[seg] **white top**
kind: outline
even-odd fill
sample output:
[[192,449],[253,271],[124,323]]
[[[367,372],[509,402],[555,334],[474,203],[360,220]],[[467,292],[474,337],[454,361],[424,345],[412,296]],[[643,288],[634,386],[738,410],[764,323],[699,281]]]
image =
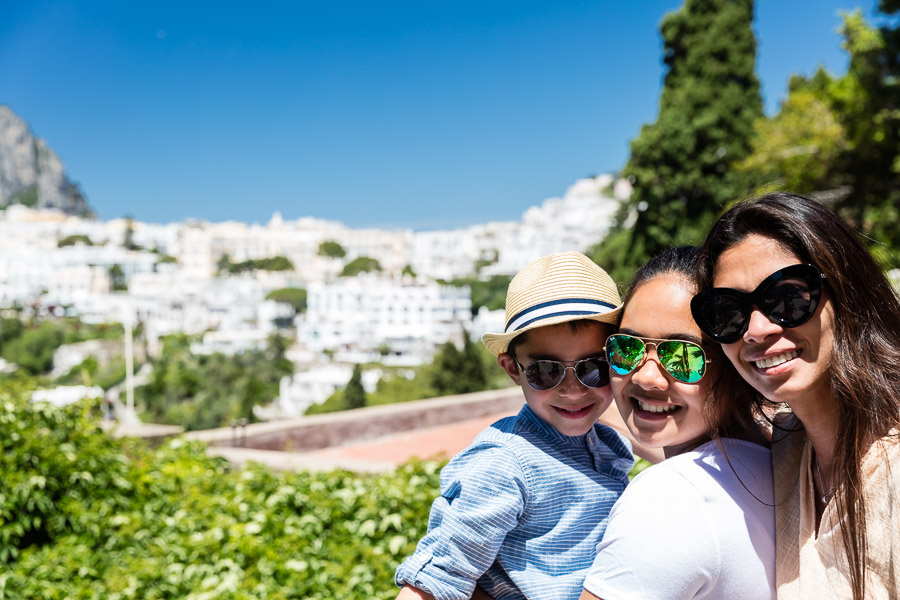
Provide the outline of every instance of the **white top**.
[[612,510],[604,539],[597,547],[598,554],[584,584],[585,589],[603,600],[644,599],[718,599],[769,600],[775,598],[775,537],[772,474],[769,450],[753,443],[723,438],[727,460],[716,442],[708,442],[694,450],[669,459],[642,472],[627,488]]

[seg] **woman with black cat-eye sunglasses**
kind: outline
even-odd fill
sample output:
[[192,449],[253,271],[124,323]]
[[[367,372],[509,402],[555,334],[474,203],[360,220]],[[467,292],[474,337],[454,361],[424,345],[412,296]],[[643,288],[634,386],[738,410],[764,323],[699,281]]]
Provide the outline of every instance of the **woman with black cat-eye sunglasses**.
[[718,342],[741,376],[758,391],[757,402],[790,409],[775,415],[772,440],[778,557],[776,575],[778,598],[900,598],[900,432],[900,363],[895,356],[900,345],[900,301],[880,268],[846,222],[816,201],[792,194],[776,193],[733,207],[715,223],[704,244],[699,269],[700,292],[692,300],[692,314],[703,331]]

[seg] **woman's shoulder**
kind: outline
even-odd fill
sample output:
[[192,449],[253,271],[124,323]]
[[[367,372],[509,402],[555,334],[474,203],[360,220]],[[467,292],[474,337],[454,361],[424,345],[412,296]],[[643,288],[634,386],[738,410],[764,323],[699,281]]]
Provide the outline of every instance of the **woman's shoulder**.
[[882,471],[889,475],[897,485],[900,485],[900,430],[894,428],[885,436],[876,441],[868,451],[863,460],[863,474],[864,478],[872,477]]
[[723,438],[707,442],[697,448],[666,460],[645,470],[631,484],[640,483],[639,479],[649,480],[639,486],[665,488],[666,498],[672,493],[688,494],[703,497],[705,502],[724,495],[733,500],[747,495],[766,501],[772,497],[772,469],[769,449],[752,442],[729,438]]
[[711,467],[719,470],[723,465],[738,464],[749,470],[771,472],[771,451],[767,447],[751,441],[731,438],[719,438],[705,443],[692,450],[666,460],[662,464],[678,470],[697,469],[707,470]]

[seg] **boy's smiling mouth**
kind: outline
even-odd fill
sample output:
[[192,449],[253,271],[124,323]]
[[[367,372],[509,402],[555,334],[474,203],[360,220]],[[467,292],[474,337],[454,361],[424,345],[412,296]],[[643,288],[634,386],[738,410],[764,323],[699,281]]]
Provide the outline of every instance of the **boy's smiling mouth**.
[[594,404],[590,404],[576,408],[566,408],[557,406],[553,406],[554,411],[563,417],[569,419],[579,419],[588,415],[594,407]]

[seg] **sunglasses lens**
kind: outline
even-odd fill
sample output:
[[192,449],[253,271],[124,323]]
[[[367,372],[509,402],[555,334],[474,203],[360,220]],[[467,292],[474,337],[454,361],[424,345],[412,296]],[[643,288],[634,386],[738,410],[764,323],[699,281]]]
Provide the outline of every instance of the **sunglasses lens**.
[[747,324],[747,316],[749,309],[741,299],[728,293],[713,289],[698,297],[700,301],[695,311],[692,301],[692,309],[694,317],[697,322],[706,333],[721,343],[731,343],[738,340],[744,332]]
[[559,384],[565,376],[565,366],[557,361],[545,360],[539,360],[529,363],[524,370],[526,381],[533,389],[541,391],[548,390]]
[[809,281],[802,277],[793,277],[789,276],[779,280],[767,289],[760,300],[761,309],[768,318],[778,322],[787,327],[795,327],[807,321],[814,313],[821,289],[812,289]]
[[613,371],[620,375],[625,375],[631,372],[640,364],[645,352],[645,344],[638,338],[626,335],[613,335],[608,338],[606,348],[607,358],[609,365]]
[[578,362],[575,366],[575,373],[577,377],[585,386],[593,388],[603,387],[609,383],[609,368],[606,360],[598,359],[586,359]]
[[700,346],[689,342],[671,340],[660,343],[657,347],[657,353],[660,363],[666,371],[679,381],[687,383],[693,383],[699,381],[705,373],[706,360],[704,352]]

